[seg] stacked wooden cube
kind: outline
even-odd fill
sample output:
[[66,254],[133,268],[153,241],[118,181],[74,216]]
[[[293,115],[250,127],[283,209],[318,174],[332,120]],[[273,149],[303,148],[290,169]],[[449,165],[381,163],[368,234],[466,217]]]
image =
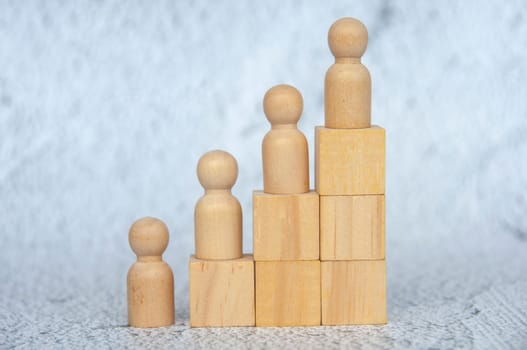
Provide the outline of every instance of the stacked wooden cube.
[[330,67],[326,75],[325,88],[325,126],[315,127],[315,187],[320,196],[320,240],[322,325],[359,324],[386,324],[386,274],[385,251],[385,129],[371,125],[371,80],[367,68],[361,64],[360,59],[367,46],[367,32],[362,22],[349,18],[344,18],[334,23],[330,30],[328,39],[331,50],[335,57],[335,64]]

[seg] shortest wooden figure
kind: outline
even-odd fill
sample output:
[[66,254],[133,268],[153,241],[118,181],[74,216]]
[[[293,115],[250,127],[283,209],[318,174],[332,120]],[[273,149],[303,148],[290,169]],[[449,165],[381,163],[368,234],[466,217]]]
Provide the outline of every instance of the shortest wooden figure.
[[148,328],[168,326],[174,324],[174,289],[173,274],[169,265],[162,260],[162,255],[168,245],[169,239],[168,228],[160,219],[145,217],[135,222],[131,227],[129,233],[129,242],[132,249],[137,256],[137,262],[132,265],[128,272],[127,279],[128,309],[128,322],[131,327]]

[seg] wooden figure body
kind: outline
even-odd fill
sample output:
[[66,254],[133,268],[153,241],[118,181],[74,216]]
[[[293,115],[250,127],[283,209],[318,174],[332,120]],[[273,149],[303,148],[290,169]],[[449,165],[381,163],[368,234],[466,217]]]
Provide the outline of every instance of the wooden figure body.
[[335,62],[326,73],[325,82],[325,128],[367,128],[371,126],[371,80],[369,71],[361,62],[361,57],[367,48],[368,35],[366,27],[358,20],[351,18],[342,18],[335,22],[329,30],[328,40],[331,51],[335,57]]
[[303,107],[303,101],[300,92],[294,87],[287,85],[279,85],[269,89],[264,98],[264,111],[273,128],[263,138],[262,149],[264,185],[264,192],[274,194],[292,194],[309,192],[309,166],[307,141],[304,135],[297,127],[297,123],[301,115]]
[[232,195],[231,190],[237,178],[238,166],[234,157],[226,152],[217,150],[208,152],[201,157],[198,163],[197,173],[200,183],[204,187],[205,193],[196,204],[194,215],[195,227],[195,255],[197,259],[213,260],[236,259],[242,257],[242,210],[239,201]]
[[169,238],[168,229],[163,222],[155,218],[147,217],[134,222],[129,232],[129,242],[137,257],[137,262],[131,266],[128,272],[127,279],[128,309],[128,321],[130,326],[144,328],[168,326],[174,324],[174,286],[172,269],[162,259],[162,255],[168,244]]

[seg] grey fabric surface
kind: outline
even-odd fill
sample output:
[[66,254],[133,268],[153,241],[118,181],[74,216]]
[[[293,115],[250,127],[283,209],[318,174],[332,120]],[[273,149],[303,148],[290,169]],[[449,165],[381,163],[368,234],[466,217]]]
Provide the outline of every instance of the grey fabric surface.
[[[527,143],[526,68],[527,8],[524,2],[392,2],[376,1],[297,2],[287,1],[255,2],[89,1],[0,1],[0,267],[0,348],[345,348],[526,348],[527,342]],[[251,191],[262,187],[260,145],[268,126],[261,107],[262,96],[270,86],[284,82],[297,86],[304,96],[305,108],[300,126],[310,142],[311,160],[314,126],[323,124],[323,78],[332,60],[325,39],[331,22],[346,15],[359,18],[369,27],[370,43],[363,61],[373,76],[373,122],[387,128],[387,213],[388,325],[355,327],[188,329],[188,258],[193,250],[193,207],[202,190],[194,173],[198,157],[209,149],[222,148],[238,158],[240,173],[234,191],[244,206],[244,251],[251,252]],[[164,219],[171,231],[171,242],[164,256],[175,273],[177,325],[168,328],[147,330],[126,328],[126,271],[135,259],[127,243],[127,230],[134,220],[146,214]]]

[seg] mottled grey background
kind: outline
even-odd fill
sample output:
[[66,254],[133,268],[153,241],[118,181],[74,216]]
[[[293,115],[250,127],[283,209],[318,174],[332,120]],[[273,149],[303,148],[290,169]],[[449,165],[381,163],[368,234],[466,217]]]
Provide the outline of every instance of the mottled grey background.
[[[86,347],[91,348],[143,347],[198,348],[334,347],[393,348],[519,348],[527,346],[527,45],[527,4],[521,1],[362,2],[356,1],[320,2],[271,1],[267,2],[142,1],[0,1],[0,348]],[[231,152],[239,160],[239,179],[234,191],[244,206],[245,250],[251,252],[251,190],[262,187],[260,145],[268,126],[261,107],[263,94],[276,83],[294,84],[304,94],[305,110],[300,126],[312,144],[314,126],[323,124],[323,78],[332,60],[325,40],[330,23],[343,16],[356,16],[368,26],[371,40],[363,60],[373,78],[373,121],[387,128],[387,240],[389,325],[382,327],[331,327],[267,329],[188,329],[187,260],[193,249],[193,207],[202,190],[194,174],[199,155],[217,147]],[[165,256],[175,272],[177,326],[154,330],[127,329],[125,275],[134,258],[127,241],[128,225],[145,214],[162,218],[171,229],[171,242]]]

